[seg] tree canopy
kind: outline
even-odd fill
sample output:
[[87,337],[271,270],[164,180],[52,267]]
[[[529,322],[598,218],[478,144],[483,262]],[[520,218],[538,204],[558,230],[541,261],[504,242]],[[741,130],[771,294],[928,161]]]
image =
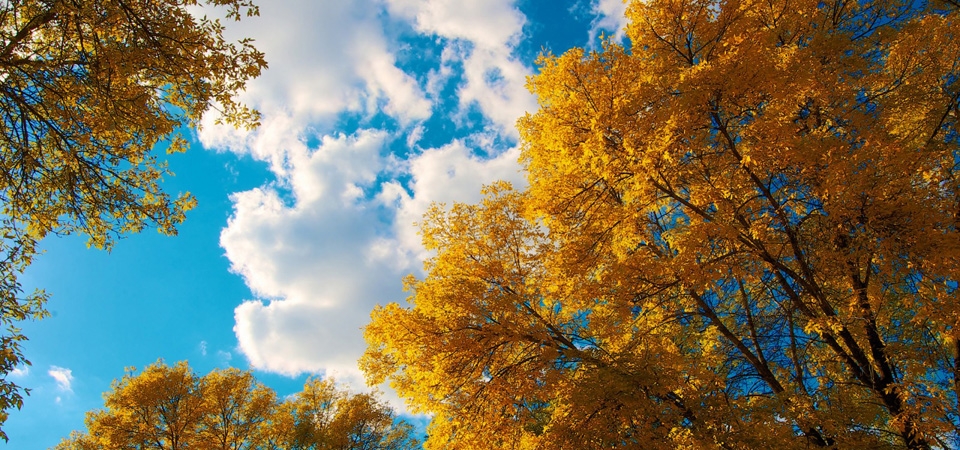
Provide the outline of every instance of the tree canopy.
[[263,54],[254,48],[251,41],[226,42],[221,21],[197,15],[203,5],[225,8],[226,17],[234,20],[259,13],[249,0],[13,0],[0,3],[0,205],[0,323],[7,329],[0,339],[0,426],[10,407],[22,405],[22,389],[5,377],[18,365],[29,364],[19,346],[25,338],[15,326],[20,319],[44,317],[45,292],[25,294],[17,278],[36,254],[38,241],[50,234],[85,234],[92,246],[109,249],[117,236],[151,227],[172,235],[196,200],[187,192],[172,196],[161,189],[162,177],[170,173],[153,149],[164,142],[168,152],[184,151],[187,142],[177,133],[184,127],[196,127],[204,113],[213,106],[222,121],[238,126],[256,126],[258,114],[235,101],[235,97],[266,65]]
[[425,247],[436,254],[425,264],[426,278],[408,278],[409,305],[389,304],[376,310],[365,334],[370,345],[362,363],[372,382],[389,381],[415,410],[433,415],[426,447],[529,448],[960,448],[960,127],[960,4],[954,1],[840,0],[651,0],[630,2],[627,45],[606,41],[598,51],[574,50],[540,58],[540,72],[528,82],[541,108],[518,121],[529,188],[520,192],[503,183],[487,187],[482,203],[433,207],[420,225]]
[[132,367],[123,378],[114,382],[112,390],[104,395],[106,408],[87,413],[85,433],[75,432],[55,448],[61,450],[84,450],[129,448],[172,450],[194,448],[227,450],[256,449],[309,450],[401,450],[419,448],[419,443],[413,435],[413,427],[401,419],[374,394],[351,394],[336,387],[334,380],[308,379],[302,392],[280,400],[274,391],[256,381],[251,373],[232,368],[213,371],[201,377],[193,373],[185,361],[170,368],[161,361],[146,367],[137,375]]

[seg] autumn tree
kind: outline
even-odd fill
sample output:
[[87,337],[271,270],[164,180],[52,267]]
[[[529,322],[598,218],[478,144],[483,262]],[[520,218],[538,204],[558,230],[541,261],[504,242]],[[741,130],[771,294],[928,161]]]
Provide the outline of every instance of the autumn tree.
[[343,397],[336,407],[336,416],[330,427],[331,445],[322,448],[341,450],[391,450],[420,449],[420,443],[414,438],[415,431],[412,425],[404,421],[398,421],[392,409],[373,394],[362,393]]
[[[205,406],[214,405],[204,405],[203,384],[186,363],[182,362],[171,368],[160,363],[149,366],[139,375],[134,375],[133,370],[121,379],[113,384],[112,391],[105,396],[105,409],[91,413],[87,420],[90,433],[104,448],[155,448],[172,450],[186,448],[189,443],[199,440],[200,430],[197,424],[207,418]],[[219,425],[219,409],[214,411],[214,424]],[[209,434],[218,434],[215,427]]]
[[133,368],[105,394],[105,409],[88,412],[86,420],[87,432],[75,432],[55,448],[62,450],[99,450],[125,448],[174,450],[191,448],[225,450],[308,450],[402,450],[419,448],[413,429],[373,394],[351,394],[337,387],[333,380],[308,379],[302,392],[279,401],[275,392],[257,381],[251,373],[232,368],[213,371],[204,376],[197,376],[184,361],[170,368],[161,361],[147,367],[137,375]]
[[274,391],[259,383],[250,372],[246,372],[233,368],[222,370],[215,370],[200,379],[201,396],[204,403],[204,414],[199,423],[197,440],[200,448],[231,450],[237,450],[262,447],[265,442],[263,430],[271,418],[270,413],[275,409],[276,395]]
[[413,427],[408,423],[398,419],[392,409],[372,394],[350,394],[337,388],[333,380],[310,379],[305,383],[303,391],[279,404],[268,432],[268,448],[299,450],[317,449],[334,450],[398,450],[419,448],[419,443],[414,436]]
[[370,346],[362,364],[373,382],[389,381],[416,411],[433,414],[426,447],[575,448],[960,448],[960,233],[960,4],[954,1],[752,1],[649,0],[630,3],[627,47],[607,41],[599,51],[572,50],[560,56],[546,55],[528,86],[539,98],[540,110],[518,121],[529,188],[521,192],[500,183],[488,188],[483,203],[431,209],[421,226],[425,247],[434,251],[423,280],[409,279],[410,307],[391,304],[376,310],[365,334]]
[[38,241],[50,234],[83,234],[92,246],[109,249],[117,236],[151,227],[170,235],[196,201],[188,192],[173,197],[161,189],[161,178],[170,172],[152,150],[164,142],[168,152],[184,151],[186,143],[177,130],[197,126],[206,110],[216,108],[220,120],[238,126],[255,126],[258,114],[234,100],[249,79],[256,77],[267,64],[249,39],[234,43],[225,41],[220,21],[197,15],[200,6],[222,7],[230,20],[257,14],[257,8],[248,0],[11,0],[0,3],[0,235],[0,323],[7,328],[0,341],[0,426],[11,406],[21,406],[23,390],[5,378],[14,367],[30,363],[22,355],[20,344],[25,338],[14,325],[20,320],[45,316],[43,291],[25,294],[17,278],[36,254]]

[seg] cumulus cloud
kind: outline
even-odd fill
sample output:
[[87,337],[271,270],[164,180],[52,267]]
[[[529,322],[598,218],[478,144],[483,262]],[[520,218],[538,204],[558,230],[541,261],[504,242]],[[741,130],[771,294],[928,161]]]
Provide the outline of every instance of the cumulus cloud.
[[423,255],[413,222],[418,221],[431,202],[477,201],[481,185],[503,178],[522,185],[515,148],[489,159],[480,158],[462,141],[423,151],[404,164],[411,178],[409,188],[394,180],[376,184],[375,175],[389,166],[382,152],[388,136],[380,131],[364,130],[354,135],[325,136],[316,150],[300,152],[290,167],[288,179],[293,198],[285,200],[277,188],[265,187],[234,194],[234,212],[221,236],[221,243],[236,273],[240,274],[259,299],[245,301],[235,309],[235,329],[240,349],[253,367],[290,375],[319,372],[336,375],[339,380],[359,386],[363,382],[355,362],[366,346],[360,333],[375,305],[404,299],[400,281],[403,275],[419,268]]
[[25,378],[30,373],[29,366],[19,366],[15,367],[10,371],[8,375],[12,378]]
[[261,188],[234,194],[234,213],[221,236],[221,243],[234,269],[261,300],[246,301],[235,310],[236,331],[240,348],[254,367],[287,374],[336,370],[346,375],[356,374],[356,360],[364,346],[359,329],[366,321],[373,306],[397,298],[399,273],[365,257],[365,250],[383,230],[380,212],[363,200],[364,190],[372,188],[376,175],[386,164],[382,153],[387,135],[382,131],[364,130],[353,135],[324,136],[316,149],[309,149],[302,142],[299,149],[290,149],[287,176],[293,196],[290,203],[281,198],[282,193],[274,188]]
[[488,0],[484,1],[472,0],[387,0],[388,9],[395,15],[414,21],[421,31],[455,39],[464,39],[484,48],[495,48],[517,39],[525,19],[511,0]]
[[464,81],[457,92],[462,109],[476,104],[485,116],[498,126],[498,132],[515,137],[514,121],[528,111],[533,111],[536,106],[535,100],[525,87],[525,79],[532,71],[512,54],[523,29],[525,18],[511,0],[387,0],[388,10],[393,14],[411,21],[419,32],[435,35],[449,40],[444,55],[444,69],[436,74],[450,76],[449,64],[462,64]]
[[62,392],[72,392],[72,384],[73,378],[71,369],[55,366],[51,366],[47,374],[52,377],[56,383],[58,390]]
[[[198,137],[206,147],[249,154],[268,163],[277,181],[232,195],[233,211],[219,239],[234,272],[241,276],[254,295],[233,310],[239,350],[254,368],[285,374],[327,373],[356,386],[362,385],[356,361],[366,347],[360,332],[375,305],[402,300],[401,277],[420,268],[424,256],[413,222],[418,221],[431,202],[477,201],[481,186],[503,178],[522,185],[513,124],[520,115],[535,108],[534,98],[523,87],[531,70],[512,55],[526,20],[510,0],[366,0],[356,1],[263,3],[256,28],[234,30],[236,34],[253,36],[268,58],[271,69],[252,83],[243,100],[263,112],[262,127],[251,133],[207,124]],[[433,42],[436,51],[416,55],[437,60],[419,60],[421,77],[403,71],[387,36],[399,29],[419,33]],[[482,114],[482,124],[439,144],[430,125],[439,113],[453,129],[464,124],[457,121],[473,110]],[[394,120],[386,126],[368,119],[381,112]],[[453,80],[457,83],[453,103],[442,97]],[[361,117],[351,128],[338,128],[344,117]],[[438,111],[440,104],[453,105],[459,111]]]
[[589,34],[591,43],[594,43],[601,32],[606,32],[609,36],[611,33],[615,40],[620,41],[624,38],[626,32],[627,20],[625,16],[627,7],[626,0],[592,0],[591,9],[595,17],[591,24],[591,28]]
[[[426,255],[423,251],[415,222],[419,222],[431,203],[437,202],[449,205],[455,202],[472,203],[480,200],[482,186],[497,180],[509,181],[516,187],[523,187],[525,182],[518,163],[519,149],[515,147],[492,158],[477,157],[471,146],[460,140],[438,148],[425,150],[409,162],[409,172],[412,178],[410,193],[397,182],[386,182],[377,200],[384,205],[396,209],[395,230],[396,242],[381,242],[378,254],[384,259],[405,259],[422,260]],[[392,247],[396,249],[397,254],[391,254],[385,250]]]
[[[389,46],[383,30],[380,4],[374,0],[316,2],[302,1],[263,2],[260,17],[230,24],[229,35],[236,38],[243,36],[254,38],[257,47],[268,56],[269,68],[257,79],[251,82],[241,99],[262,111],[265,126],[277,118],[287,131],[318,124],[332,124],[343,111],[371,115],[382,110],[405,125],[428,117],[432,106],[412,77],[396,67],[396,58]],[[199,137],[204,146],[239,151],[250,149],[260,150],[258,157],[267,158],[276,148],[265,150],[249,145],[261,132],[251,133],[213,124],[213,115],[206,119]]]

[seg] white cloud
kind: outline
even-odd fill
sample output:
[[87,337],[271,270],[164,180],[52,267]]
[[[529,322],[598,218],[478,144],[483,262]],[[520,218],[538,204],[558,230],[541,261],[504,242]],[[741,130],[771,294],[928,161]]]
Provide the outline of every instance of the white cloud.
[[395,66],[396,62],[393,56],[376,48],[370,48],[371,55],[360,69],[367,74],[366,80],[368,91],[377,95],[368,95],[368,102],[367,111],[372,111],[376,109],[376,98],[387,98],[387,103],[383,109],[387,114],[398,119],[403,127],[415,121],[426,119],[430,114],[432,106],[420,90],[415,80],[407,74]]
[[206,356],[207,354],[207,342],[205,341],[200,341],[198,348],[201,354],[201,356]]
[[231,352],[221,350],[217,350],[217,356],[218,360],[221,366],[230,366],[230,362],[232,361],[233,356]]
[[[409,162],[409,172],[412,177],[412,196],[396,182],[386,183],[377,200],[386,206],[396,208],[395,230],[396,244],[381,243],[377,254],[384,258],[400,259],[405,257],[419,260],[426,256],[423,251],[415,222],[419,222],[432,202],[446,203],[449,207],[453,202],[473,203],[481,200],[481,186],[497,180],[509,181],[519,188],[525,187],[525,182],[518,163],[519,149],[515,147],[493,158],[487,159],[477,157],[469,146],[460,140],[439,148],[426,150]],[[395,244],[398,254],[391,254],[385,249]]]
[[[238,348],[254,368],[285,374],[334,373],[340,381],[362,385],[356,361],[365,348],[361,332],[374,305],[403,300],[402,275],[420,269],[421,245],[413,225],[432,201],[476,201],[481,186],[502,178],[523,184],[517,161],[518,149],[494,145],[490,133],[515,139],[514,121],[525,111],[535,108],[534,98],[523,88],[530,69],[512,55],[526,21],[510,0],[431,1],[394,0],[276,2],[263,3],[254,27],[233,30],[237,36],[253,36],[270,63],[270,70],[252,83],[243,100],[263,113],[262,126],[252,133],[207,125],[199,135],[204,146],[246,153],[269,164],[277,182],[232,195],[233,212],[219,239],[234,272],[241,276],[254,295],[233,310]],[[419,79],[400,70],[383,25],[397,26],[408,21],[415,30],[437,40],[439,61],[418,61],[427,75]],[[425,120],[438,113],[455,127],[471,107],[480,110],[490,128],[481,134],[422,149],[421,143],[436,136]],[[335,128],[344,114],[368,118],[380,111],[395,119],[399,126],[373,129],[339,131]],[[436,111],[444,88],[456,79],[458,112]],[[403,156],[390,155],[388,148],[399,144],[408,147]]]
[[9,372],[8,376],[15,378],[25,378],[30,373],[29,366],[19,366],[15,367]]
[[357,373],[356,360],[364,347],[359,328],[366,322],[373,305],[397,298],[400,274],[366,257],[366,249],[385,229],[376,207],[358,198],[357,191],[372,187],[376,174],[385,167],[386,159],[381,155],[387,136],[384,132],[364,130],[352,136],[323,137],[317,150],[309,150],[302,143],[299,149],[290,149],[287,174],[293,198],[290,204],[281,199],[281,192],[273,188],[261,188],[234,194],[234,213],[221,236],[221,243],[235,271],[243,276],[247,284],[262,300],[247,301],[235,309],[235,328],[240,348],[254,367],[289,374],[337,370],[347,375]]
[[342,299],[335,305],[324,305],[320,302],[311,302],[307,299],[287,298],[266,303],[258,301],[246,301],[235,310],[236,330],[241,348],[253,367],[290,375],[306,372],[315,373],[336,374],[338,378],[347,378],[355,382],[361,380],[356,364],[357,359],[365,347],[359,329],[366,321],[369,311],[376,302],[377,298]]
[[55,380],[58,390],[62,392],[72,392],[72,385],[73,378],[71,369],[58,367],[59,366],[51,366],[47,373]]
[[519,37],[525,18],[515,6],[512,0],[386,0],[390,13],[413,21],[419,30],[426,33],[431,33],[453,39],[462,39],[484,48],[497,48],[513,42]]
[[[292,375],[304,372],[336,373],[341,381],[360,382],[356,361],[365,347],[360,330],[375,305],[402,300],[401,277],[419,267],[420,244],[412,223],[418,220],[431,201],[477,201],[481,185],[503,177],[522,184],[515,148],[489,160],[474,156],[470,147],[460,141],[435,149],[427,149],[404,165],[411,178],[411,195],[395,180],[376,185],[376,175],[390,167],[382,153],[389,136],[381,131],[365,130],[351,136],[325,136],[317,149],[290,149],[286,173],[293,199],[283,199],[281,191],[269,186],[234,194],[234,212],[220,239],[233,268],[261,300],[248,300],[235,309],[235,330],[241,351],[255,368]],[[374,199],[367,193],[377,192]]]
[[605,31],[608,35],[612,34],[616,41],[622,41],[625,35],[627,23],[628,22],[625,16],[627,5],[625,0],[592,0],[591,9],[596,16],[591,23],[591,27],[589,35],[591,45],[595,45],[597,37],[601,31]]
[[[371,231],[377,218],[371,212],[351,201],[357,186],[371,183],[384,162],[381,152],[386,136],[383,132],[366,130],[351,136],[323,137],[319,148],[310,151],[302,141],[296,148],[289,149],[282,173],[293,194],[293,205],[288,205],[281,197],[281,192],[271,186],[233,194],[234,213],[220,239],[234,270],[241,274],[257,295],[268,298],[288,297],[292,290],[302,297],[317,290],[322,284],[313,280],[315,267],[304,266],[280,267],[276,261],[300,261],[332,256],[350,250],[349,243],[355,238]],[[339,271],[350,269],[333,264],[329,269]]]
[[500,49],[490,49],[476,48],[464,59],[464,74],[466,81],[460,89],[459,93],[461,105],[477,104],[484,115],[500,127],[498,131],[514,138],[518,137],[515,127],[516,120],[527,112],[536,110],[535,98],[525,87],[526,77],[531,74],[530,70],[513,57],[506,54]]
[[[371,115],[383,104],[382,110],[405,125],[428,118],[432,106],[411,76],[397,68],[395,55],[391,51],[382,29],[381,6],[376,0],[354,1],[285,1],[265,2],[260,6],[261,16],[230,24],[229,35],[235,39],[242,36],[254,38],[256,47],[267,55],[269,67],[259,78],[250,83],[241,100],[263,112],[266,129],[276,117],[282,121],[287,131],[297,131],[316,124],[332,124],[338,115],[346,111]],[[200,135],[201,142],[208,148],[226,148],[236,151],[250,150],[251,139],[264,133],[258,132],[251,134],[224,126],[214,125],[212,115],[206,119]],[[263,158],[270,155],[261,154],[255,156]]]
[[515,6],[513,0],[387,0],[388,10],[393,14],[411,21],[420,32],[439,36],[450,40],[444,52],[444,69],[434,73],[427,90],[431,92],[438,88],[438,82],[450,76],[449,64],[462,62],[464,81],[458,92],[461,108],[468,108],[473,104],[477,105],[486,117],[499,127],[499,131],[513,137],[517,136],[514,127],[515,121],[526,112],[535,110],[536,104],[534,98],[525,88],[526,77],[533,72],[511,54],[522,34],[525,18]]

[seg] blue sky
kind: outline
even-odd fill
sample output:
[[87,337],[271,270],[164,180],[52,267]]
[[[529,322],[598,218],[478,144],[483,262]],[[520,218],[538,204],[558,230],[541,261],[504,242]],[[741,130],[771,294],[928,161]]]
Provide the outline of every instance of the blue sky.
[[11,375],[12,380],[33,390],[21,411],[14,411],[5,426],[12,448],[48,448],[83,424],[84,412],[102,406],[102,394],[130,365],[140,368],[161,358],[170,364],[186,359],[198,373],[225,366],[254,369],[257,377],[283,395],[298,391],[308,374],[332,375],[355,391],[365,388],[355,362],[364,349],[361,331],[374,305],[403,300],[401,277],[421,270],[424,254],[414,224],[432,202],[477,201],[481,185],[500,179],[525,184],[519,165],[515,119],[537,105],[525,88],[526,77],[535,72],[534,59],[543,48],[559,54],[571,46],[596,46],[598,34],[619,35],[624,7],[620,0],[547,1],[543,0],[444,0],[260,1],[261,16],[228,25],[231,38],[253,37],[271,67],[249,86],[242,99],[263,113],[262,127],[250,133],[207,123],[200,131],[191,131],[191,151],[167,157],[176,176],[164,181],[168,192],[192,191],[200,203],[173,238],[149,231],[122,239],[111,253],[87,249],[80,236],[44,240],[45,251],[21,279],[26,288],[42,287],[51,294],[51,319],[23,324],[26,355],[34,364]]

